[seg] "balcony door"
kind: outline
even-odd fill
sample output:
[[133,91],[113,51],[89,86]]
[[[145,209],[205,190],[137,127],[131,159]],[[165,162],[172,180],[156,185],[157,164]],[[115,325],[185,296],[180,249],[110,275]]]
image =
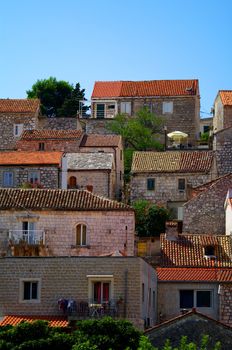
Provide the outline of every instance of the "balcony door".
[[24,221],[22,222],[23,240],[24,240],[29,244],[34,244],[35,238],[35,223],[33,222]]
[[104,118],[105,116],[105,104],[97,104],[97,108],[96,115],[97,118]]

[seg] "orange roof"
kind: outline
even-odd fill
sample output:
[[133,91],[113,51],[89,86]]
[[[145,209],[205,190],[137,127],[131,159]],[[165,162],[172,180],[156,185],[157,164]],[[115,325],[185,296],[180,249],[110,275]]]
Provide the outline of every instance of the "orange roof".
[[159,281],[198,281],[219,282],[232,282],[232,269],[207,268],[158,268],[156,269]]
[[128,97],[137,97],[160,96],[183,96],[194,95],[198,94],[198,80],[194,79],[195,80],[162,80],[140,81],[96,81],[93,89],[92,98],[105,98]]
[[34,165],[43,164],[41,165],[50,164],[54,164],[59,165],[61,162],[62,152],[58,152],[54,151],[53,152],[39,151],[29,152],[31,151],[13,151],[9,152],[0,152],[0,166],[3,165]]
[[81,143],[81,147],[117,147],[119,144],[121,137],[122,136],[116,135],[106,135],[94,134],[90,134],[84,136]]
[[228,106],[232,106],[232,90],[220,90],[219,92],[223,105]]
[[9,325],[15,326],[21,323],[22,322],[33,322],[37,320],[44,320],[49,322],[49,326],[54,327],[66,327],[68,326],[68,322],[66,318],[63,316],[31,316],[21,315],[23,316],[15,315],[6,315],[2,321],[0,321],[0,326],[4,326]]
[[50,140],[71,139],[78,139],[82,136],[83,132],[82,130],[25,130],[22,134],[20,138],[20,140]]
[[38,99],[0,99],[0,113],[6,112],[9,113],[35,113],[38,109],[40,105],[40,100]]

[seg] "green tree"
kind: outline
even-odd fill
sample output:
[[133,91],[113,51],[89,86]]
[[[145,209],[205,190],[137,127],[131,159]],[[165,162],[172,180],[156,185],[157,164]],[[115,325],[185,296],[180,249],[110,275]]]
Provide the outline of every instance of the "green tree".
[[142,199],[134,202],[133,207],[135,210],[135,228],[138,236],[158,236],[165,231],[165,222],[169,219],[170,215],[168,210],[162,206],[156,205],[158,204],[153,204],[146,200]]
[[42,113],[50,117],[53,116],[75,116],[79,108],[79,101],[84,99],[84,95],[85,90],[80,88],[80,84],[78,82],[74,88],[71,84],[67,82],[62,80],[58,81],[55,77],[50,77],[47,79],[37,80],[37,82],[32,86],[31,90],[27,90],[27,98],[39,98],[41,102],[41,109]]

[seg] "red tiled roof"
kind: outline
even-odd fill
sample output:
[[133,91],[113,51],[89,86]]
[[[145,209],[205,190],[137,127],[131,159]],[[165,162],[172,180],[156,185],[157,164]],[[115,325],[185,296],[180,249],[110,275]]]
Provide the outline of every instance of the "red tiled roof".
[[80,146],[83,147],[116,147],[118,146],[121,139],[121,136],[115,135],[101,135],[91,134],[89,135],[85,135],[83,138]]
[[223,105],[228,106],[232,106],[232,90],[220,90],[219,92]]
[[195,79],[191,80],[162,80],[140,81],[96,81],[93,89],[92,98],[105,98],[128,97],[138,97],[161,96],[181,96],[196,95],[198,92],[198,80]]
[[50,152],[44,151],[43,152],[39,151],[29,152],[31,151],[12,151],[10,152],[0,152],[0,166],[3,165],[37,165],[54,164],[59,165],[61,162],[62,152],[58,152],[54,151]]
[[80,130],[25,130],[22,134],[20,138],[20,140],[56,140],[63,139],[61,140],[72,139],[80,139],[84,131]]
[[[232,267],[232,241],[230,236],[222,235],[217,235],[183,234],[179,235],[176,240],[170,240],[166,239],[166,235],[163,234],[160,236],[161,252],[160,266],[165,267]],[[204,247],[206,246],[214,246],[216,259],[206,258],[205,256]]]
[[198,281],[219,282],[232,282],[232,269],[209,268],[158,268],[156,269],[159,282],[160,281]]
[[40,210],[44,209],[57,210],[71,210],[75,211],[80,210],[84,211],[91,210],[96,210],[100,211],[105,210],[128,210],[133,211],[133,209],[124,203],[120,202],[96,195],[88,191],[82,190],[43,189],[30,189],[8,188],[0,188],[0,210],[6,210],[13,209],[17,210],[26,209]]
[[40,105],[40,100],[38,99],[0,99],[0,113],[6,112],[7,113],[35,113],[38,109]]
[[213,159],[213,151],[178,151],[156,152],[137,152],[139,151],[133,153],[133,157],[131,171],[133,173],[153,172],[158,173],[172,172],[179,173],[191,173],[206,172],[210,170],[212,165]]
[[49,326],[52,327],[66,327],[68,326],[68,322],[66,318],[67,317],[61,316],[31,316],[21,315],[23,316],[15,315],[6,315],[2,321],[0,321],[0,326],[4,326],[9,325],[15,326],[21,323],[22,322],[29,322],[31,323],[37,320],[44,320],[49,322]]

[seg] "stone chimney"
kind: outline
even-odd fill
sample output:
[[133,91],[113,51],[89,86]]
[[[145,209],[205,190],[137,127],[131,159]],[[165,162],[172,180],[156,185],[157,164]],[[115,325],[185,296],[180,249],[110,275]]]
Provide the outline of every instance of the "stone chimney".
[[177,220],[172,220],[170,221],[166,221],[165,230],[166,239],[172,241],[178,240],[177,239],[180,232],[181,234],[181,222]]

